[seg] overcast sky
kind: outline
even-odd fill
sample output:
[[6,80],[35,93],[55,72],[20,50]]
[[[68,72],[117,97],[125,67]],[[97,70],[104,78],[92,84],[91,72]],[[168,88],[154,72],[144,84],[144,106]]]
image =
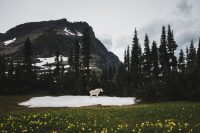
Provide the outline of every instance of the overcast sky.
[[175,34],[176,41],[180,48],[185,48],[185,45],[189,43],[191,39],[195,40],[197,46],[197,41],[200,35],[200,0],[0,0],[0,32],[3,33],[9,29],[19,24],[28,22],[48,20],[52,20],[64,18],[71,22],[76,21],[85,21],[89,23],[93,28],[96,35],[104,44],[108,49],[118,55],[121,60],[123,60],[123,55],[124,51],[127,46],[132,44],[132,39],[134,31],[134,28],[137,28],[141,46],[143,43],[145,32],[149,35],[151,42],[155,39],[159,45],[161,30],[162,25],[170,24]]

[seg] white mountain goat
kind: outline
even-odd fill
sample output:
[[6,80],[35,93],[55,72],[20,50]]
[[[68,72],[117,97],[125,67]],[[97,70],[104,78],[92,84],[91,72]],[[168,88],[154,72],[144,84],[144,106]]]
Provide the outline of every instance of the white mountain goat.
[[103,92],[103,89],[102,88],[99,88],[92,90],[88,93],[90,93],[90,97],[91,96],[95,95],[98,96],[100,92]]

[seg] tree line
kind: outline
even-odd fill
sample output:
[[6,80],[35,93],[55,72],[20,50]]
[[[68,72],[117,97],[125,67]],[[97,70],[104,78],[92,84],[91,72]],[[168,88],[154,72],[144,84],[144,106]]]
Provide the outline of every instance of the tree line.
[[[57,49],[55,53],[55,64],[46,64],[48,70],[41,70],[41,68],[34,65],[37,61],[37,58],[34,57],[34,53],[32,50],[31,41],[29,37],[25,40],[24,45],[22,52],[18,58],[14,59],[10,57],[6,57],[5,55],[0,55],[0,83],[1,87],[0,90],[0,94],[30,94],[34,93],[39,94],[43,93],[44,94],[55,94],[53,95],[62,94],[73,94],[77,95],[84,94],[88,94],[90,88],[93,88],[98,85],[97,76],[91,72],[90,68],[91,52],[91,38],[90,34],[91,30],[90,27],[84,29],[83,34],[82,40],[76,39],[75,43],[72,46],[70,54],[68,58],[68,62],[69,68],[65,68],[65,64],[63,60],[62,51],[61,49]],[[51,69],[53,65],[56,69]]]
[[175,40],[173,31],[168,24],[167,31],[165,26],[163,26],[159,46],[158,46],[155,40],[150,45],[150,40],[147,34],[145,36],[143,45],[145,45],[143,51],[137,35],[137,31],[135,28],[131,49],[129,45],[124,52],[124,62],[117,67],[109,67],[100,73],[91,70],[90,66],[91,60],[91,48],[90,27],[84,30],[82,39],[81,41],[78,37],[71,47],[70,53],[68,57],[68,62],[69,68],[65,68],[62,55],[62,50],[58,49],[55,53],[55,61],[54,65],[55,69],[51,69],[51,64],[47,64],[49,69],[41,72],[40,68],[35,66],[36,59],[32,50],[30,38],[27,38],[24,44],[23,52],[16,60],[0,55],[0,81],[1,87],[0,94],[21,94],[34,93],[53,94],[88,95],[88,91],[97,87],[103,88],[105,95],[118,96],[133,96],[144,102],[166,101],[173,100],[200,100],[200,39],[197,50],[192,39],[189,47],[186,47],[186,50],[181,49],[178,57],[175,53],[178,47],[178,46]]
[[174,54],[178,46],[175,40],[173,31],[169,24],[167,31],[165,26],[162,27],[162,30],[159,47],[155,41],[152,42],[151,49],[150,46],[150,42],[149,38],[147,34],[145,35],[144,44],[144,48],[143,53],[138,38],[136,28],[133,39],[132,47],[131,51],[128,45],[124,55],[124,61],[121,65],[118,72],[117,81],[117,86],[118,90],[121,90],[121,94],[125,96],[127,95],[134,96],[144,102],[164,101],[177,100],[200,100],[200,39],[198,46],[197,51],[194,45],[193,39],[188,47],[186,47],[186,53],[181,49],[178,57]]

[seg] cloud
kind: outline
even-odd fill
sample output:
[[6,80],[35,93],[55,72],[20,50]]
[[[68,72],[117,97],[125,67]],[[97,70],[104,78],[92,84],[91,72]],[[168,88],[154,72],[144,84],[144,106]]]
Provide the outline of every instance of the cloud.
[[191,15],[191,11],[193,7],[194,6],[190,3],[189,2],[188,0],[181,0],[177,5],[178,12],[179,12],[183,15]]
[[[196,47],[198,43],[197,43],[200,36],[200,29],[199,31],[200,23],[199,11],[200,7],[200,1],[198,0],[178,0],[178,1],[175,6],[174,4],[174,9],[168,10],[168,12],[164,14],[166,15],[161,15],[155,16],[143,26],[137,29],[138,31],[138,37],[142,48],[144,48],[143,43],[144,45],[144,38],[146,33],[148,34],[150,41],[151,44],[154,39],[157,43],[159,47],[160,43],[160,38],[162,30],[162,26],[165,26],[167,32],[167,27],[169,23],[174,32],[174,36],[177,43],[179,47],[177,49],[176,53],[178,53],[181,47],[185,51],[185,47],[189,45],[192,39],[194,40],[195,44]],[[114,36],[109,38],[112,38],[112,44],[108,43],[110,41],[102,41],[107,43],[106,47],[110,49],[108,50],[114,51],[115,54],[119,56],[120,60],[124,61],[123,60],[123,57],[124,51],[127,47],[128,44],[131,47],[133,35],[134,35],[134,30],[133,28],[132,33],[128,33],[127,35],[121,36]],[[108,44],[111,44],[111,45],[108,46]]]
[[156,41],[159,46],[160,43],[161,29],[163,25],[166,26],[166,32],[167,30],[167,25],[170,24],[174,32],[175,39],[179,47],[178,48],[176,52],[180,52],[179,51],[180,48],[185,49],[186,45],[188,46],[189,45],[191,40],[193,39],[195,43],[196,47],[200,34],[200,29],[199,31],[200,23],[200,18],[197,18],[193,16],[192,8],[193,8],[194,3],[189,3],[188,0],[182,0],[176,5],[177,9],[176,9],[171,13],[170,13],[166,16],[164,18],[154,19],[147,24],[143,27],[139,29],[139,38],[143,40],[145,33],[147,33],[148,34],[151,41],[154,40]]
[[108,50],[110,51],[113,45],[112,36],[105,34],[101,35],[98,35],[97,38],[101,40],[101,41]]

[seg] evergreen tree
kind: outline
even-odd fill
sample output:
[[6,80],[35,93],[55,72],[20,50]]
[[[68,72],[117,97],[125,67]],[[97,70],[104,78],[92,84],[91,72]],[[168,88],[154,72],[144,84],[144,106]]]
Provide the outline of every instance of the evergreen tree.
[[4,79],[6,77],[6,73],[5,75],[6,71],[6,65],[5,56],[0,54],[0,79]]
[[127,64],[127,69],[129,73],[130,69],[130,54],[129,45],[128,45],[126,54],[127,54],[126,58],[127,62],[126,60]]
[[187,45],[186,48],[186,56],[187,68],[188,68],[189,56],[189,50]]
[[172,32],[169,24],[168,27],[167,40],[168,56],[169,60],[170,70],[175,71],[176,71],[177,67],[177,61],[175,56],[174,55],[174,51],[176,50],[177,46],[177,45],[174,39],[173,30]]
[[26,41],[25,39],[24,48],[24,56],[25,70],[27,72],[31,72],[32,70],[32,66],[33,60],[32,62],[33,55],[32,51],[31,42],[29,37],[27,37]]
[[187,68],[190,70],[192,70],[193,69],[196,58],[196,49],[195,49],[193,40],[191,40],[189,51],[188,56],[188,58],[187,62],[188,60],[187,64]]
[[124,54],[124,61],[125,71],[127,71],[127,52],[126,54],[127,51],[125,49]]
[[145,77],[150,77],[151,67],[151,55],[149,45],[149,39],[146,33],[144,43],[144,55],[143,56],[144,60],[143,65],[143,72]]
[[14,78],[14,69],[13,60],[11,60],[8,67],[8,77],[11,82]]
[[200,39],[199,37],[199,42],[197,51],[196,60],[196,69],[200,70]]
[[162,75],[166,75],[166,74],[169,69],[169,60],[167,50],[167,46],[166,35],[165,26],[163,26],[162,29],[162,33],[160,41],[159,54],[159,61],[161,66],[160,70],[161,68],[161,73]]
[[74,45],[74,67],[76,75],[77,77],[79,75],[80,69],[80,47],[79,42],[77,39]]
[[139,44],[139,40],[137,36],[137,32],[135,28],[135,32],[134,34],[132,47],[131,56],[131,68],[130,68],[132,76],[133,86],[134,84],[135,88],[138,88],[138,85],[142,84],[141,83],[141,48]]
[[6,61],[4,55],[1,55],[0,53],[0,84],[1,88],[0,86],[1,90],[0,88],[0,94],[5,93],[3,91],[5,90],[3,90],[5,86],[6,74]]
[[71,46],[70,53],[69,54],[68,63],[70,67],[70,71],[73,71],[74,69],[74,47]]
[[[23,62],[24,60],[24,76],[21,77],[25,79],[24,80],[25,87],[31,87],[32,82],[34,81],[33,76],[33,65],[32,67],[33,61],[33,54],[31,44],[30,38],[28,37],[27,37],[24,43],[23,55],[24,59]],[[25,88],[26,92],[27,91],[29,90],[26,90],[30,88]]]
[[200,98],[200,39],[199,37],[199,42],[197,52],[196,59],[195,68],[195,72],[197,76],[195,77],[197,77],[196,80],[196,90],[195,90],[193,95],[194,99],[194,100],[198,100],[199,102]]
[[158,58],[158,50],[157,45],[155,41],[153,41],[152,45],[151,56],[152,62],[152,66],[153,70],[152,68],[152,74],[153,78],[158,79],[159,73]]
[[54,75],[56,79],[57,82],[59,80],[60,72],[60,65],[61,67],[59,56],[60,58],[61,53],[60,55],[60,50],[58,49],[56,50],[55,59],[55,66],[56,66],[54,70]]
[[83,34],[83,38],[82,53],[82,62],[83,68],[85,71],[85,73],[88,77],[90,72],[89,69],[90,62],[91,56],[90,57],[91,48],[91,43],[90,32],[90,28],[88,27],[84,29]]
[[83,92],[86,93],[88,92],[90,88],[89,87],[90,83],[89,85],[90,77],[90,68],[89,70],[91,57],[90,55],[91,53],[91,47],[92,43],[91,45],[90,27],[88,27],[84,29],[83,33],[83,37],[82,52],[81,51],[82,59],[82,81],[81,83],[83,88]]
[[181,49],[179,54],[178,67],[180,72],[184,72],[185,70],[185,56],[183,50]]

